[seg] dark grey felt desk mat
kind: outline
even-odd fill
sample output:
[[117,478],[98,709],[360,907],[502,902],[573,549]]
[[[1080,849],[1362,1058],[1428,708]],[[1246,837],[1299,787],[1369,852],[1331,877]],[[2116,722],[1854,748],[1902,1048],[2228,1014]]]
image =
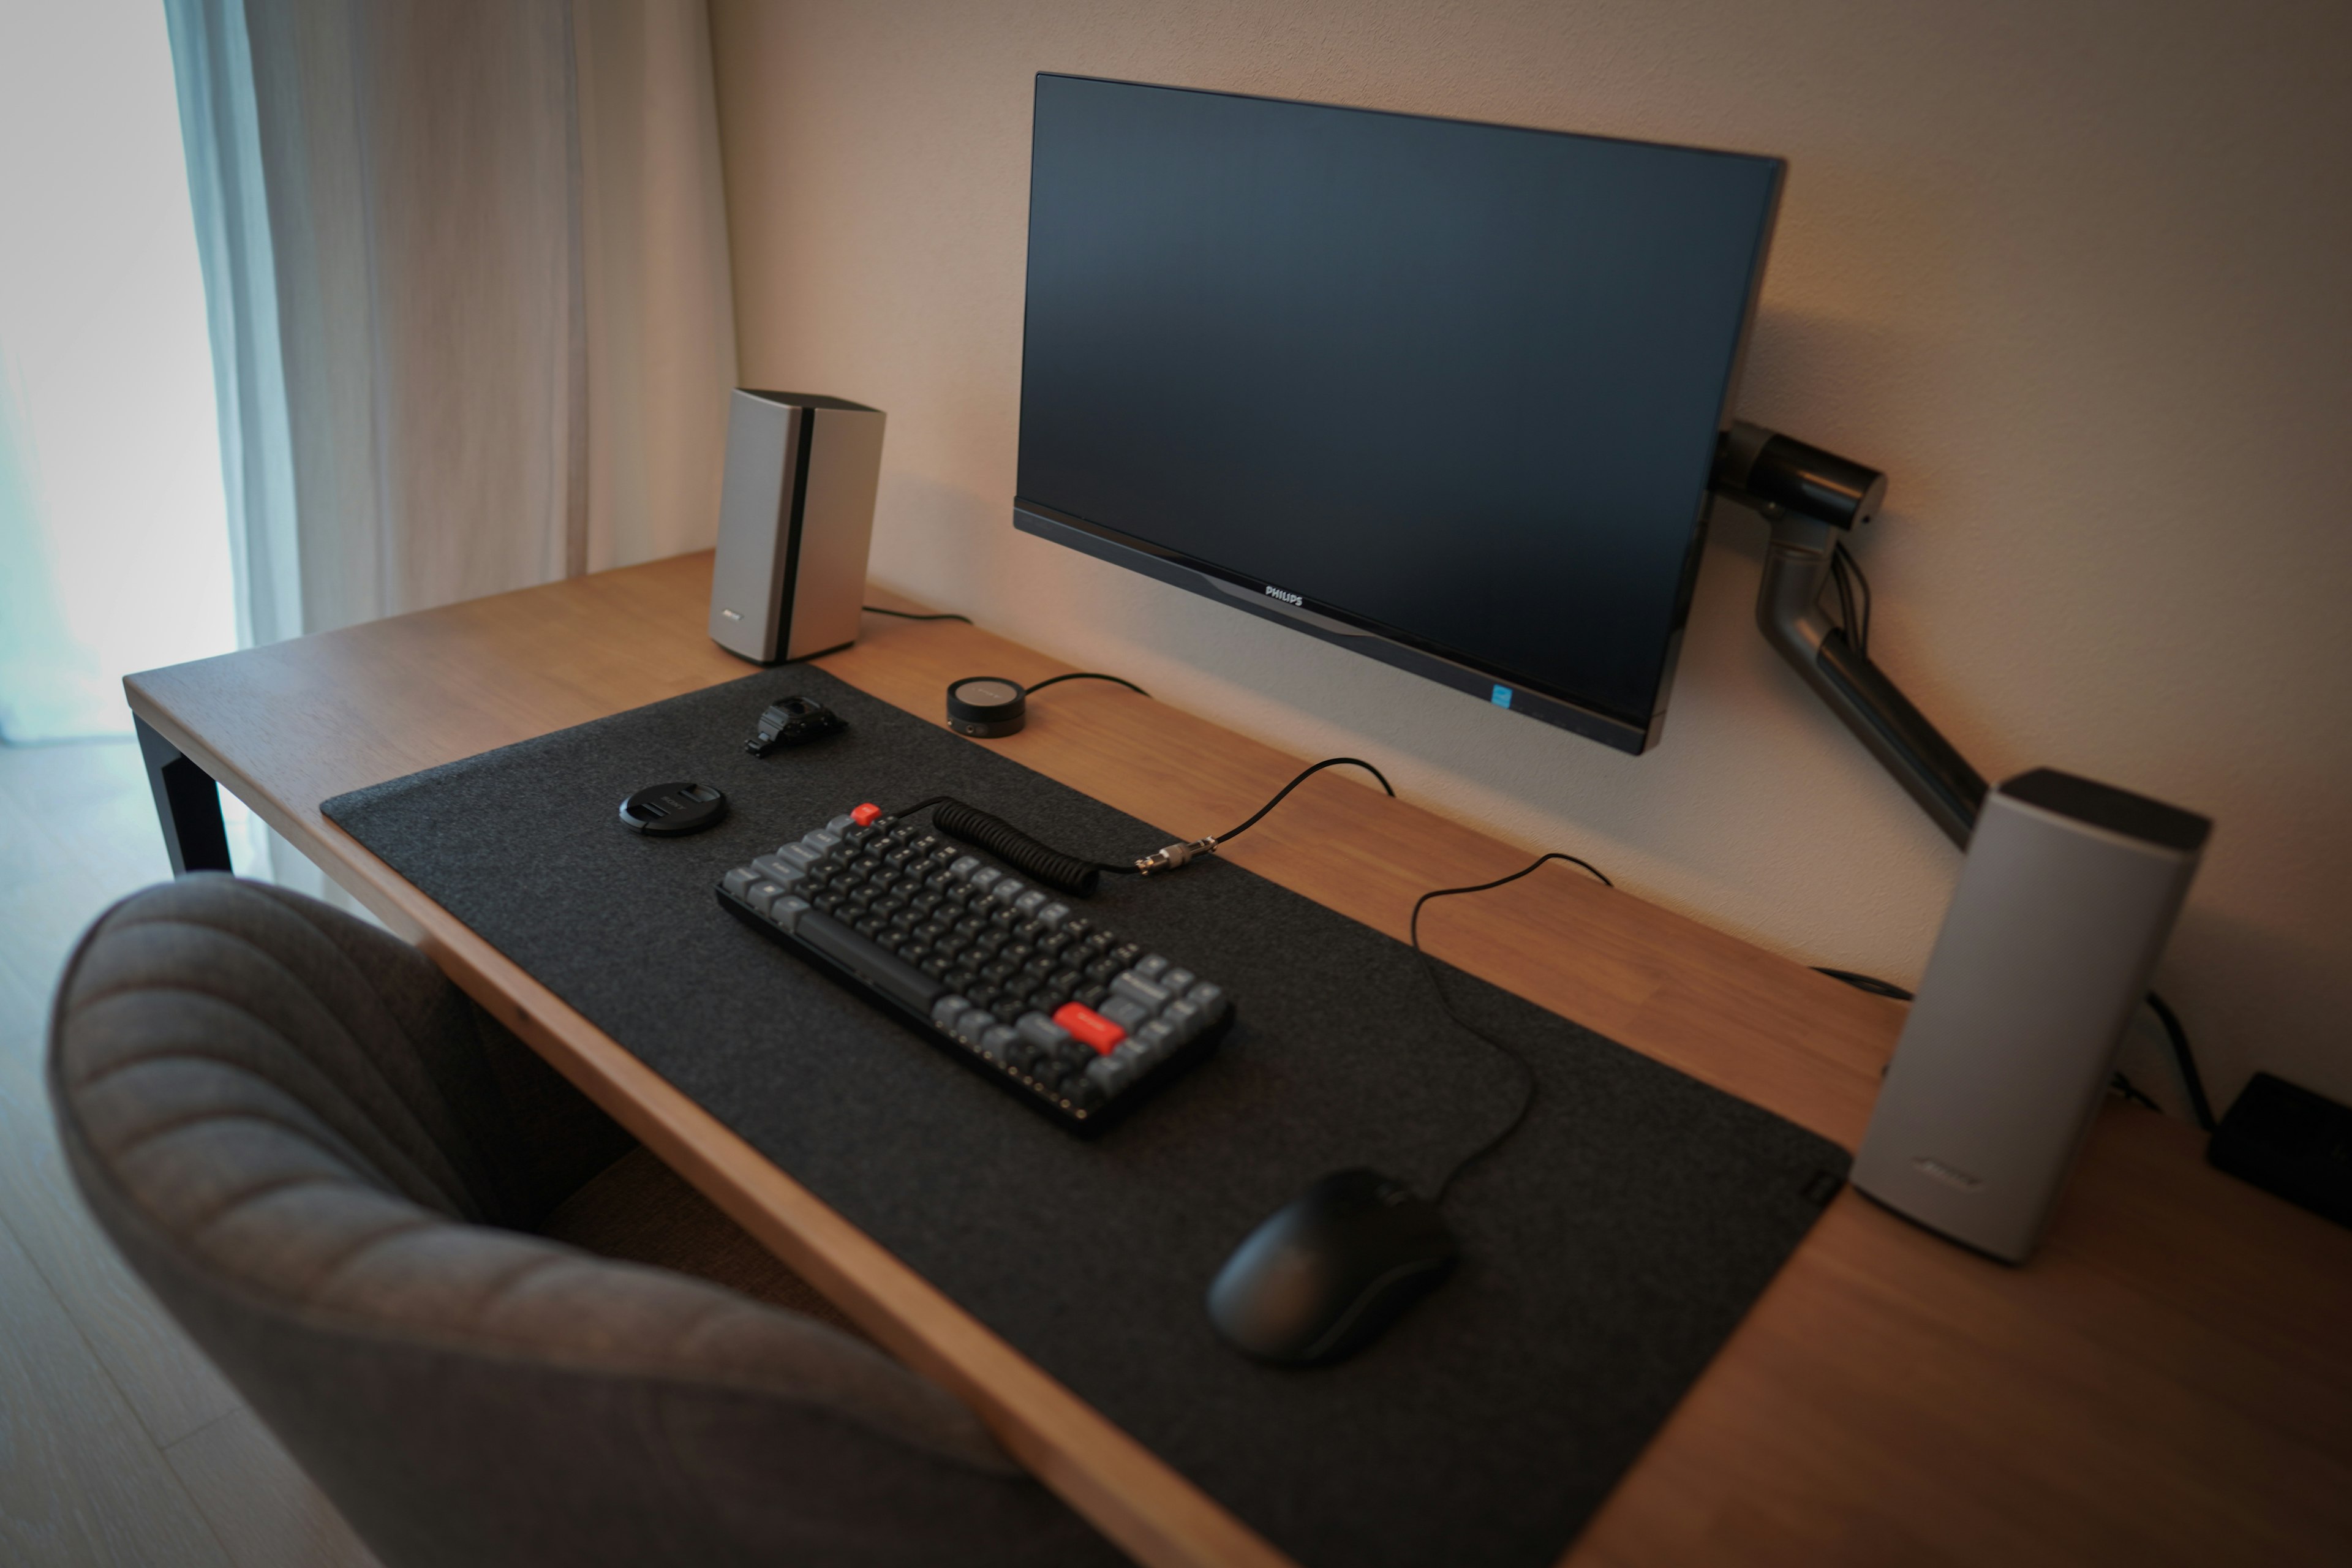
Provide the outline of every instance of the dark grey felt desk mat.
[[[1129,858],[1173,837],[805,666],[760,674],[334,798],[325,815],[871,1236],[1305,1564],[1550,1563],[1562,1552],[1808,1230],[1843,1150],[1460,972],[1445,972],[1458,1006],[1521,1044],[1541,1067],[1539,1104],[1514,1142],[1459,1181],[1444,1210],[1465,1249],[1461,1270],[1364,1353],[1333,1369],[1284,1372],[1247,1363],[1213,1337],[1201,1299],[1219,1262],[1256,1221],[1331,1169],[1371,1163],[1425,1190],[1508,1115],[1517,1082],[1511,1068],[1447,1019],[1405,945],[1222,860],[1160,879],[1108,879],[1088,914],[1227,986],[1239,1020],[1219,1052],[1096,1142],[1073,1138],[720,910],[711,889],[723,871],[867,798],[889,807],[950,793],[1076,854]],[[614,814],[631,790],[677,778],[717,784],[732,805],[719,827],[684,840],[638,837]],[[740,749],[766,701],[793,690],[833,705],[854,727],[838,738],[761,762]]]

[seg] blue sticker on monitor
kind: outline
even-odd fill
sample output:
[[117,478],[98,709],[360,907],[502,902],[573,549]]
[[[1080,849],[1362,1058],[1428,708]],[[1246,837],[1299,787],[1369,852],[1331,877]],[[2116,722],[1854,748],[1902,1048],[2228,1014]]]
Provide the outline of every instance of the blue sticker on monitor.
[[1498,684],[1493,687],[1491,700],[1495,706],[1508,709],[1512,704],[1513,689],[1507,686]]

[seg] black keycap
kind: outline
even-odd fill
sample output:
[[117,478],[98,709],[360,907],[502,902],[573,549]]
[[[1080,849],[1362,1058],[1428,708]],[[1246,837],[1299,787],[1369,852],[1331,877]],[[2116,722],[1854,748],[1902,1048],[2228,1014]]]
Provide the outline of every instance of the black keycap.
[[1143,955],[1143,951],[1139,944],[1129,942],[1117,947],[1108,956],[1118,962],[1122,969],[1130,965]]
[[1100,984],[1090,984],[1077,992],[1074,999],[1091,1008],[1097,1008],[1108,997],[1109,994],[1108,986]]
[[821,912],[830,915],[835,912],[842,900],[833,890],[827,889],[819,892],[812,900],[813,905]]
[[1034,954],[1034,951],[1029,944],[1015,940],[1008,942],[1000,952],[1000,956],[1007,963],[1017,966],[1026,963]]
[[1003,985],[1014,973],[1013,966],[1000,961],[989,963],[979,972],[982,980],[995,985]]
[[986,922],[978,917],[967,915],[957,921],[954,929],[961,935],[968,939],[977,938],[987,930]]
[[1107,982],[1122,971],[1125,966],[1113,958],[1107,957],[1097,960],[1088,965],[1083,973],[1089,982],[1101,983]]
[[976,972],[969,966],[959,964],[941,977],[951,991],[968,994],[968,988],[977,982]]
[[1026,1009],[1023,1003],[1008,997],[997,999],[988,1008],[1003,1024],[1013,1025]]
[[1038,940],[1036,945],[1040,952],[1057,954],[1069,945],[1071,939],[1066,931],[1049,931]]
[[1060,929],[1061,934],[1075,940],[1089,936],[1095,929],[1089,921],[1081,917],[1065,921]]
[[852,928],[861,936],[871,939],[882,929],[883,921],[869,914],[852,921]]
[[920,956],[916,961],[922,972],[934,978],[943,978],[947,966],[947,961],[939,955],[932,953]]
[[1013,934],[1024,942],[1034,943],[1046,933],[1046,928],[1039,921],[1031,918],[1021,920],[1013,928]]

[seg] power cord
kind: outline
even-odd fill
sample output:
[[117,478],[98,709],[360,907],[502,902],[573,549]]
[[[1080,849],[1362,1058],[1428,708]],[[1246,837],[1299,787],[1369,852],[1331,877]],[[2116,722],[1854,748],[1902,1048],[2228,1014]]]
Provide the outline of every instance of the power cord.
[[1868,580],[1843,541],[1834,543],[1831,560],[1831,575],[1840,601],[1841,626],[1848,644],[1856,654],[1866,656],[1870,633],[1872,595]]
[[[2186,1085],[2194,1114],[2203,1131],[2213,1131],[2210,1110],[2184,1032],[2176,1016],[2158,995],[2150,991],[2146,1001],[2165,1028]],[[1906,1003],[1914,1001],[1914,993],[1878,978],[1851,971],[1817,965],[1815,971],[1870,994]],[[2163,1110],[2158,1103],[2134,1084],[2123,1071],[2114,1072],[2110,1086],[2113,1091],[2126,1100],[2150,1110]]]
[[1105,673],[1078,671],[1055,676],[1023,688],[1024,695],[1029,695],[1063,681],[1080,679],[1095,679],[1109,681],[1148,698],[1150,694],[1139,686],[1123,678]]
[[1549,861],[1558,860],[1581,868],[1605,886],[1615,886],[1606,875],[1582,858],[1560,852],[1549,852],[1517,872],[1483,884],[1436,889],[1422,894],[1415,901],[1409,922],[1409,942],[1444,1010],[1456,1025],[1514,1063],[1520,1071],[1523,1086],[1519,1100],[1510,1119],[1486,1141],[1459,1159],[1436,1185],[1430,1202],[1440,1204],[1457,1176],[1503,1146],[1524,1125],[1538,1098],[1538,1080],[1535,1067],[1518,1048],[1472,1023],[1458,1010],[1445,990],[1436,965],[1421,944],[1417,927],[1423,907],[1433,899],[1487,891],[1528,877]]
[[866,613],[914,621],[955,621],[970,626],[974,624],[968,616],[955,613],[913,613],[867,605],[860,607]]

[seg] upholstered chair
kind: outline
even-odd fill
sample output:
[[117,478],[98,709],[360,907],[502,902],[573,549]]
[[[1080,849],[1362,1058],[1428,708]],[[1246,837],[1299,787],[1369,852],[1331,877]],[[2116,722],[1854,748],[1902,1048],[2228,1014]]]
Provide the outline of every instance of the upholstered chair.
[[259,884],[205,874],[146,890],[109,910],[86,935],[62,976],[50,1033],[49,1087],[69,1165],[95,1215],[131,1265],[390,1568],[628,1564],[1115,1563],[1119,1555],[1011,1460],[967,1407],[863,1341],[803,1283],[645,1152],[409,946],[322,903]]

